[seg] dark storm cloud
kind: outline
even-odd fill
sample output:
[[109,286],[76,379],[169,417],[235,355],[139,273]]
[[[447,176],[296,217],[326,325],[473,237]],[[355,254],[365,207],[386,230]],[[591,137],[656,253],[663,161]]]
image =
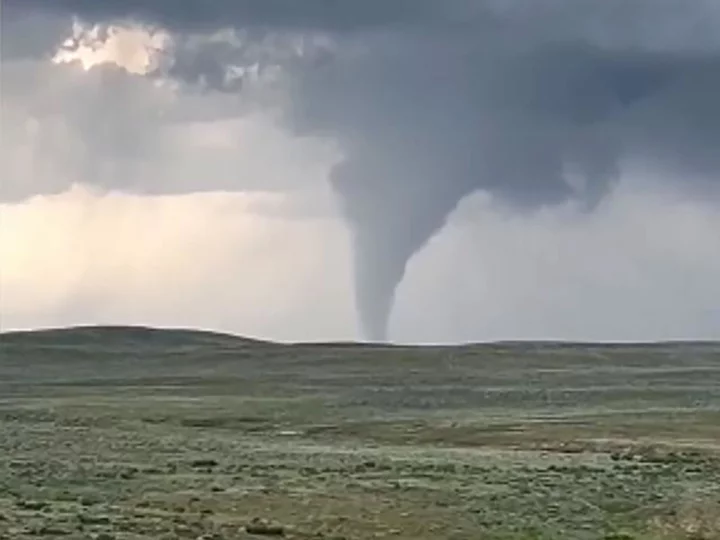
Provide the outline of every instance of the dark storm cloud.
[[120,18],[133,18],[182,32],[210,30],[223,26],[293,30],[314,30],[338,32],[377,30],[381,28],[410,29],[450,29],[478,27],[492,21],[496,23],[504,21],[534,37],[543,36],[561,40],[574,38],[587,39],[622,47],[639,45],[663,48],[685,48],[720,47],[717,25],[720,17],[720,4],[713,0],[538,0],[299,0],[3,0],[3,20],[10,22],[31,13],[80,16],[89,21],[100,22]]
[[[128,16],[161,25],[180,33],[232,26],[268,32],[324,32],[333,36],[334,46],[321,60],[292,65],[287,123],[298,134],[325,134],[339,141],[346,157],[333,172],[333,183],[354,234],[358,307],[367,337],[384,340],[395,288],[403,277],[408,260],[439,230],[458,203],[467,195],[482,189],[509,206],[530,210],[575,199],[591,209],[617,180],[623,165],[637,165],[678,182],[688,191],[706,196],[718,193],[720,171],[720,3],[713,0],[508,0],[299,2],[290,0],[191,2],[170,1],[6,0],[12,11],[77,14],[92,21]],[[191,80],[214,60],[176,64],[175,75]],[[214,89],[233,91],[218,74]]]
[[[395,24],[429,23],[434,24],[443,18],[451,16],[457,10],[443,5],[445,3],[426,0],[394,0],[387,2],[380,0],[361,1],[313,0],[307,1],[281,0],[21,0],[4,0],[4,7],[9,16],[34,11],[64,15],[71,14],[81,16],[88,21],[101,22],[117,18],[132,18],[181,31],[213,30],[220,26],[238,26],[262,28],[283,29],[348,31]],[[466,1],[452,1],[448,4],[469,5]]]
[[[404,273],[406,262],[442,225],[457,203],[474,190],[486,190],[509,205],[531,209],[577,197],[591,208],[616,180],[623,161],[634,160],[682,180],[686,187],[717,189],[720,170],[720,58],[704,53],[699,55],[612,51],[577,43],[514,43],[498,51],[503,36],[495,35],[452,44],[448,38],[425,38],[388,54],[386,43],[359,59],[335,62],[322,73],[307,74],[295,101],[301,127],[333,133],[347,150],[347,159],[334,171],[334,181],[356,236],[358,302],[370,335],[383,339],[392,292]],[[569,181],[568,168],[574,168],[578,182]]]

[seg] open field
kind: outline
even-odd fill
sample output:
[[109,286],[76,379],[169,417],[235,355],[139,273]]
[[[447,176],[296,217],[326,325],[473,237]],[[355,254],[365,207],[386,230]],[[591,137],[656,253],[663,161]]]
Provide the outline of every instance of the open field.
[[599,345],[510,343],[447,348],[334,345],[278,345],[207,333],[120,328],[91,328],[4,335],[0,339],[0,539],[247,539],[273,535],[299,539],[497,540],[502,539],[720,539],[720,344]]

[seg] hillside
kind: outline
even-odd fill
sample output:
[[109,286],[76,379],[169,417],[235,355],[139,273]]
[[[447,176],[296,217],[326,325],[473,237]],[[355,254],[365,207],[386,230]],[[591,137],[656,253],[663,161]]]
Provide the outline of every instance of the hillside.
[[[56,537],[153,539],[210,537],[225,540],[249,540],[248,530],[278,522],[287,538],[303,539],[496,540],[712,539],[720,532],[720,343],[596,344],[550,343],[502,343],[439,347],[338,344],[277,344],[210,332],[129,327],[82,327],[0,334],[0,536],[21,540]],[[706,536],[684,534],[687,520],[710,531]]]
[[0,344],[7,346],[75,348],[96,348],[101,350],[114,349],[146,349],[155,350],[194,347],[220,347],[235,348],[268,344],[263,341],[216,332],[190,329],[162,329],[139,326],[78,326],[72,327],[4,332],[0,334]]

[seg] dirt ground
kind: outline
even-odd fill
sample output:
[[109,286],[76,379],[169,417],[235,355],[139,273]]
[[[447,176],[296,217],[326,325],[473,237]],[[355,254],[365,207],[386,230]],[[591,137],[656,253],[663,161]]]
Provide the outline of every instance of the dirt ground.
[[387,347],[344,344],[278,345],[207,333],[123,328],[91,328],[0,336],[0,538],[16,540],[43,538],[114,540],[287,538],[328,540],[395,539],[400,540],[563,539],[720,539],[720,344],[592,345],[544,343],[515,343],[449,347]]

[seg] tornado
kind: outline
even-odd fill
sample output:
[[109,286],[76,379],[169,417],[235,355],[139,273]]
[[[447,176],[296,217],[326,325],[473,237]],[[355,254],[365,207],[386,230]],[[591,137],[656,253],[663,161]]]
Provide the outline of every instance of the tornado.
[[[410,260],[443,225],[462,195],[446,189],[439,189],[443,185],[424,180],[420,173],[407,166],[398,168],[387,163],[379,166],[377,161],[360,159],[354,156],[333,169],[332,182],[351,233],[356,308],[363,337],[372,342],[385,342],[388,338],[388,327],[396,290],[403,278]],[[413,184],[392,181],[400,174],[416,177],[417,182]]]

